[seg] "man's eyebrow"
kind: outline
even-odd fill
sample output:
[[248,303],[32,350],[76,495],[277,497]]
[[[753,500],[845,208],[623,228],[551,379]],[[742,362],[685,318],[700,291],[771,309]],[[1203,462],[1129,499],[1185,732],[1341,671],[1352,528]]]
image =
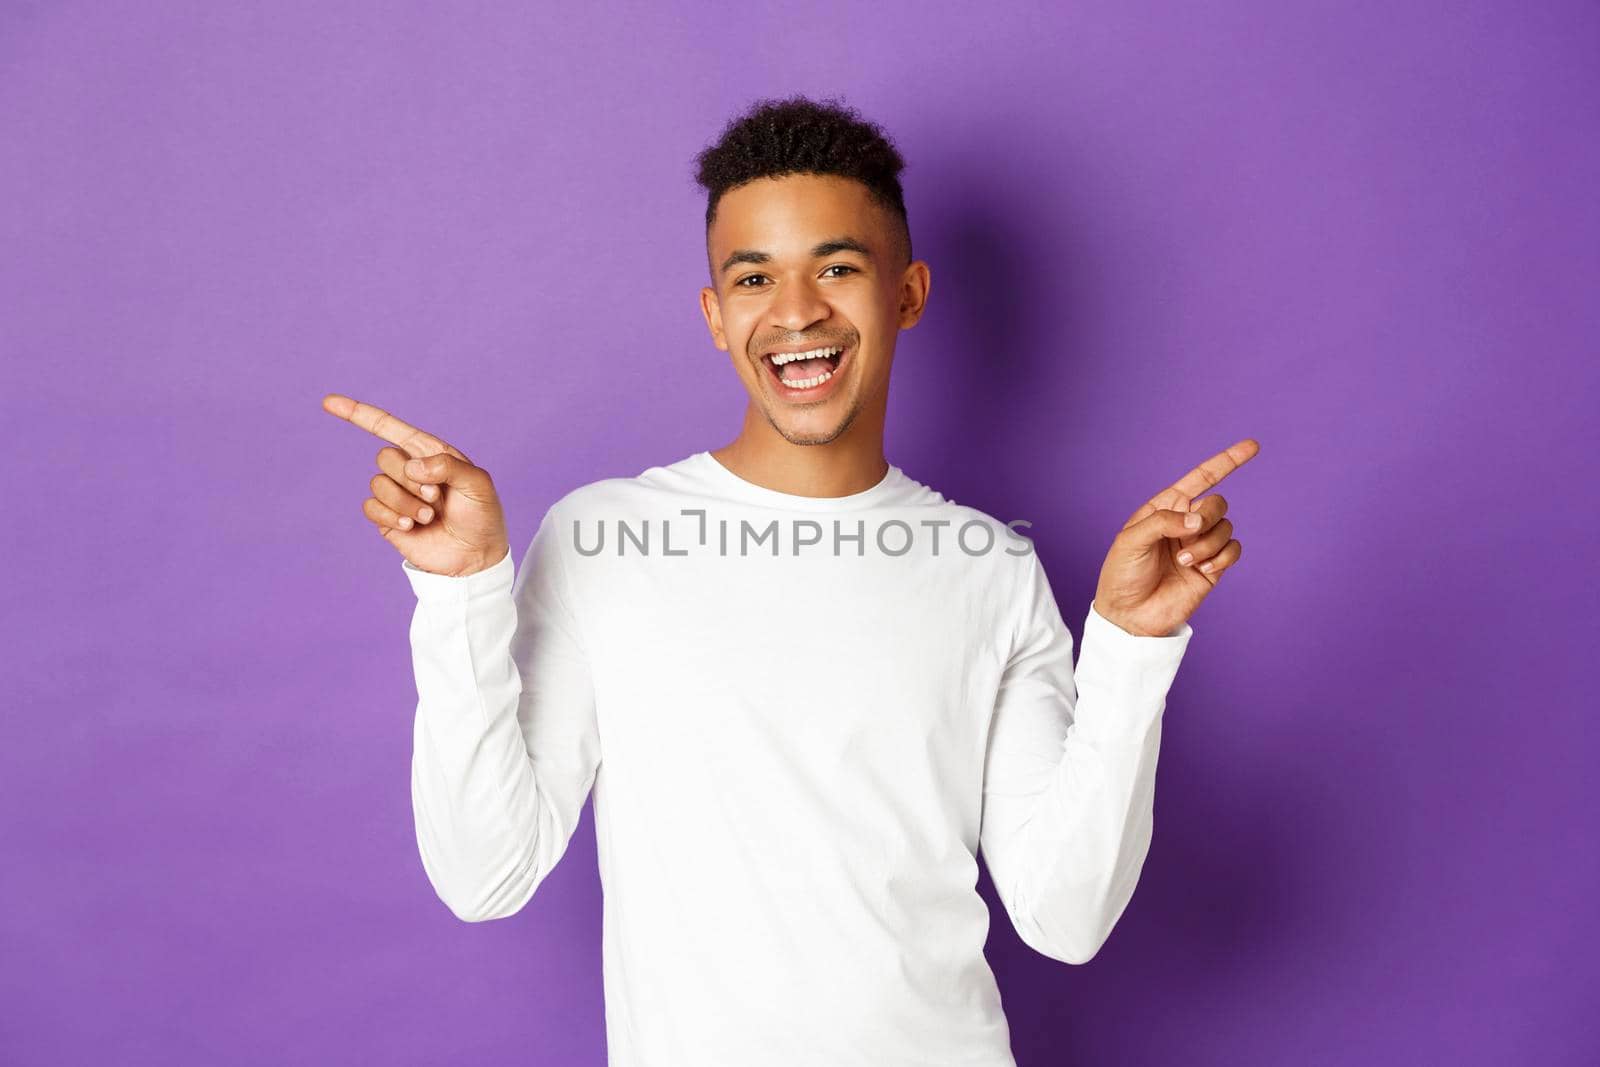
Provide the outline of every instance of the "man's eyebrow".
[[[846,235],[820,242],[811,249],[811,258],[823,258],[842,251],[849,251],[857,253],[870,260],[874,257],[871,250],[864,242]],[[725,273],[733,266],[741,263],[762,264],[770,262],[772,258],[769,253],[756,250],[741,249],[733,252],[722,264],[719,273]]]

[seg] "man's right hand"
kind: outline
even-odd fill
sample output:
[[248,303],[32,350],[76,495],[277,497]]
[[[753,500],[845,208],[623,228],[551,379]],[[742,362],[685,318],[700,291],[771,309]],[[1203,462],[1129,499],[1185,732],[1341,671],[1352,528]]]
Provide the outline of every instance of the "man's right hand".
[[420,430],[381,409],[340,394],[327,394],[322,401],[323,409],[399,447],[383,447],[377,454],[378,473],[370,482],[371,495],[363,503],[363,513],[406,560],[419,569],[459,578],[494,566],[509,553],[509,540],[502,508],[488,471],[474,465],[462,452],[437,437]]

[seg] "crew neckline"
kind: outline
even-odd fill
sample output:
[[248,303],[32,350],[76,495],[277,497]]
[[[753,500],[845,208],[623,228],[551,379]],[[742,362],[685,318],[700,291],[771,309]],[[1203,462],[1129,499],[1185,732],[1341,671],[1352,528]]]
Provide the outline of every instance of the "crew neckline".
[[855,493],[837,497],[817,497],[786,493],[756,484],[734,473],[706,449],[694,454],[691,458],[710,479],[729,490],[740,499],[775,507],[814,511],[840,511],[872,506],[891,494],[905,482],[905,474],[891,462],[882,478],[873,486]]

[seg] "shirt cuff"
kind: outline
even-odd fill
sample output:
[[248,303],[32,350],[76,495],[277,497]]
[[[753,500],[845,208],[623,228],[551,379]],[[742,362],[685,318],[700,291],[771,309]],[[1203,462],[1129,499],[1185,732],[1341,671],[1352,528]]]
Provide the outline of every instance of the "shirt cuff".
[[1186,639],[1192,635],[1192,629],[1187,622],[1183,622],[1168,635],[1158,636],[1144,636],[1130,634],[1099,613],[1093,601],[1090,602],[1089,616],[1096,628],[1104,630],[1110,640],[1121,639],[1125,641],[1143,643],[1149,641],[1164,642],[1181,638]]
[[418,600],[427,603],[461,603],[511,590],[514,578],[514,564],[510,549],[495,565],[466,576],[448,576],[420,569],[402,559],[402,568]]
[[1184,621],[1167,636],[1137,636],[1129,633],[1101,615],[1091,602],[1084,624],[1084,634],[1074,675],[1078,696],[1077,723],[1091,738],[1116,743],[1138,743],[1143,741],[1152,725],[1164,711],[1165,699],[1194,630]]

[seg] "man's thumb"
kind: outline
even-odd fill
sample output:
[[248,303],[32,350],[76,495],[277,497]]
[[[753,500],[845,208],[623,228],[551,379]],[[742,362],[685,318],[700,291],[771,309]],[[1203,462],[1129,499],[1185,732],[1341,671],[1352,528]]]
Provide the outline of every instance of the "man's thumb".
[[1197,512],[1162,509],[1153,512],[1128,530],[1137,544],[1153,544],[1164,538],[1179,539],[1196,535],[1203,517]]
[[411,459],[404,465],[404,474],[420,483],[443,484],[460,487],[467,482],[476,468],[454,456],[444,453],[431,456]]

